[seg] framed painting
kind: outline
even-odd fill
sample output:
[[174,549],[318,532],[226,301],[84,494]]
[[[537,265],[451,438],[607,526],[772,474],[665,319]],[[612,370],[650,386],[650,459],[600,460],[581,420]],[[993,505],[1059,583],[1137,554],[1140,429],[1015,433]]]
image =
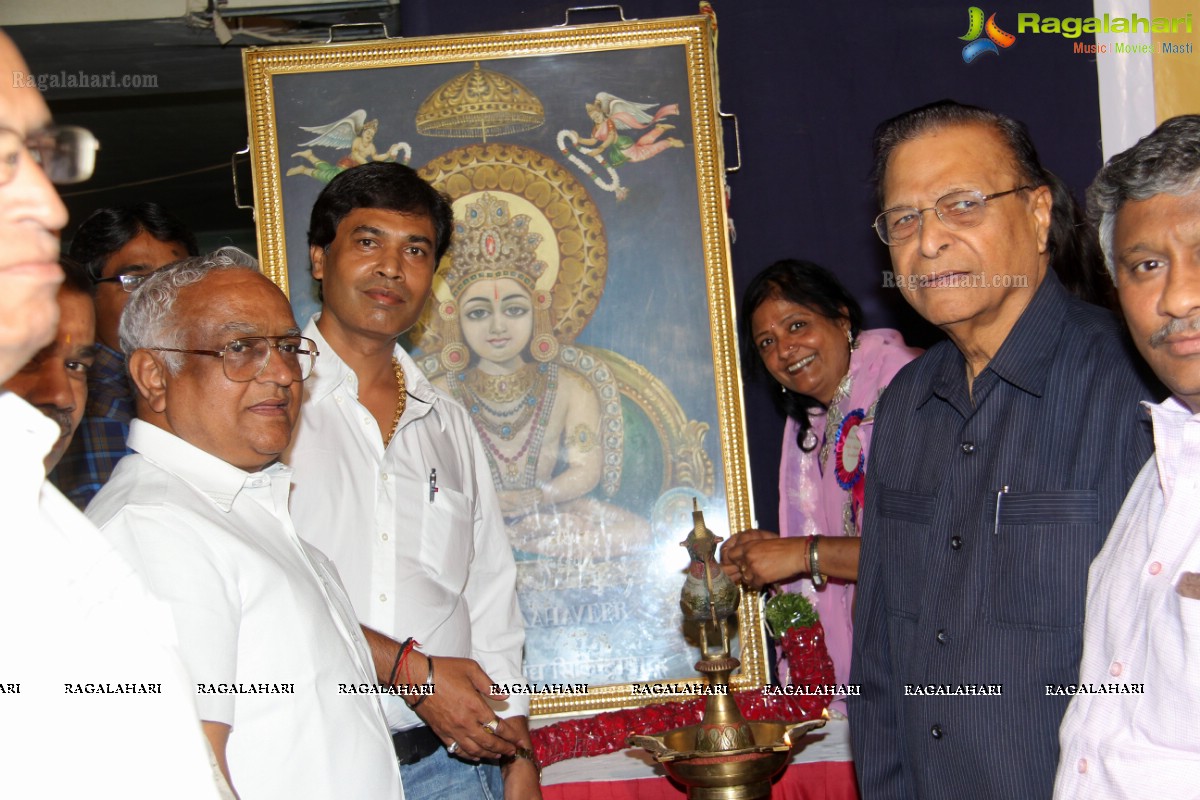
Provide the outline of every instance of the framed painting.
[[[535,714],[574,713],[660,702],[696,684],[697,639],[684,623],[679,603],[693,500],[717,536],[748,527],[752,517],[734,322],[712,26],[708,17],[699,16],[486,34],[249,49],[244,56],[260,258],[268,275],[287,291],[302,324],[318,308],[305,238],[310,208],[323,186],[341,171],[373,159],[405,161],[452,199],[456,222],[453,245],[440,266],[429,306],[404,343],[433,382],[470,409],[487,456],[518,567],[518,593],[527,629],[526,676]],[[743,595],[732,645],[742,664],[733,687],[746,689],[766,682],[765,643],[757,595]]]

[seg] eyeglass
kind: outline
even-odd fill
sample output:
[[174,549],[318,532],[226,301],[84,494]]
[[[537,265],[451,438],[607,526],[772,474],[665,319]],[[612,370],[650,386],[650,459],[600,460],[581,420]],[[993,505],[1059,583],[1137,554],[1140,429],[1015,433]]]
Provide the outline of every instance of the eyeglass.
[[132,293],[154,274],[156,270],[147,273],[133,274],[124,274],[103,278],[97,278],[92,281],[96,284],[113,282],[118,283],[125,292]]
[[98,140],[88,129],[77,126],[50,126],[23,137],[12,129],[0,127],[0,186],[9,183],[15,176],[23,150],[28,151],[34,162],[39,164],[51,182],[60,185],[73,184],[85,181],[93,175],[96,153],[99,148]]
[[913,207],[898,207],[886,210],[877,216],[873,224],[875,231],[884,244],[891,246],[902,244],[921,232],[925,212],[933,210],[943,224],[951,230],[960,230],[978,226],[983,221],[987,202],[1014,193],[1034,188],[1031,184],[987,195],[977,191],[960,191],[941,196],[932,207],[921,209]]
[[149,350],[216,357],[222,358],[224,375],[232,382],[249,382],[259,377],[267,367],[273,350],[277,352],[296,380],[303,381],[310,376],[318,353],[314,339],[297,336],[282,336],[260,337],[240,337],[230,342],[222,350],[183,349],[160,347],[148,347],[143,349]]

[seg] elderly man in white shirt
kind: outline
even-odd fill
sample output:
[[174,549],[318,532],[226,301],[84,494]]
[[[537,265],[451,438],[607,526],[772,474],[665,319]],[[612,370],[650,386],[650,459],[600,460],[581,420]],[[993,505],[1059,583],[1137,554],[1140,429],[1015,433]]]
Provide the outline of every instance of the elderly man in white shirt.
[[1120,304],[1138,350],[1173,395],[1160,405],[1146,404],[1153,423],[1156,451],[1131,488],[1110,535],[1090,569],[1081,671],[1078,686],[1046,688],[1075,694],[1060,729],[1061,754],[1055,785],[1055,799],[1193,800],[1200,797],[1200,115],[1171,118],[1135,146],[1109,160],[1088,192],[1089,211],[1098,226],[1106,261],[1116,283]]
[[[61,427],[11,391],[0,389],[0,505],[5,519],[0,528],[6,568],[0,587],[0,720],[0,797],[96,797],[213,799],[219,796],[176,647],[170,614],[76,508],[45,480],[44,461],[60,437]],[[85,181],[91,174],[96,141],[84,129],[55,127],[38,89],[15,80],[0,81],[0,382],[8,380],[54,338],[59,311],[55,296],[64,276],[58,265],[59,231],[67,222],[66,210],[51,184]],[[0,32],[0,75],[25,76],[29,70],[12,42]]]
[[[449,202],[405,165],[377,162],[345,171],[327,185],[313,207],[309,236],[313,275],[322,285],[322,310],[305,329],[321,352],[294,441],[285,458],[296,470],[292,509],[300,534],[327,552],[339,569],[362,623],[397,639],[414,637],[434,659],[436,693],[404,707],[402,698],[385,697],[405,787],[411,798],[488,798],[501,792],[496,768],[473,760],[502,758],[503,791],[506,798],[536,798],[540,794],[526,721],[527,697],[489,697],[491,684],[524,683],[521,669],[524,628],[516,598],[515,567],[486,458],[466,409],[433,387],[395,339],[416,322],[432,290],[432,277],[449,243],[453,220]],[[416,681],[424,675],[423,662],[414,658]]]
[[325,798],[397,800],[403,796],[378,696],[372,692],[377,668],[332,564],[295,534],[287,509],[292,471],[276,460],[289,442],[316,353],[312,341],[301,337],[284,294],[235,249],[181,261],[156,273],[133,295],[121,320],[120,337],[137,393],[138,419],[131,424],[128,455],[89,506],[88,515],[173,610],[185,663],[196,686],[196,701],[203,727],[230,782],[243,800]]

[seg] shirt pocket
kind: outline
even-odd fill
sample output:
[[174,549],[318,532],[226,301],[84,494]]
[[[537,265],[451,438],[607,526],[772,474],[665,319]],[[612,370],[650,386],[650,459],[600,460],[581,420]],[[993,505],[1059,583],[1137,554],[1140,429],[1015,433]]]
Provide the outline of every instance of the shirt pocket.
[[424,488],[420,504],[422,508],[422,533],[420,545],[421,560],[426,572],[441,585],[454,592],[461,592],[465,585],[470,565],[474,556],[474,529],[471,503],[466,495],[450,487],[439,486],[433,502],[428,501],[428,487]]
[[1088,573],[1091,562],[1102,544],[1105,531],[1099,531],[1099,502],[1096,490],[1067,490],[1050,492],[1006,493],[1000,496],[994,533],[990,538],[991,563],[988,570],[988,610],[992,620],[1002,626],[1044,630],[1082,629]]
[[879,537],[884,564],[885,598],[889,611],[915,619],[920,609],[922,590],[915,580],[927,570],[931,543],[931,529],[935,497],[930,494],[880,487],[879,524],[868,535]]

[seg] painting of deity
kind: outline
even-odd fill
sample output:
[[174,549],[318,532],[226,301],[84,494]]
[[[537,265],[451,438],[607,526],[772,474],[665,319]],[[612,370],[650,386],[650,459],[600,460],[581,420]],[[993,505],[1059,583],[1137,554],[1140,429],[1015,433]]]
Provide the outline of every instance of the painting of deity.
[[[706,16],[499,34],[247,51],[246,64],[261,257],[269,274],[288,291],[301,322],[317,309],[305,242],[308,211],[323,185],[341,171],[372,160],[406,162],[451,199],[456,228],[421,321],[401,340],[434,384],[469,410],[487,458],[518,569],[518,593],[526,626],[526,676],[531,688],[586,683],[587,695],[536,697],[535,714],[636,705],[638,685],[688,681],[698,652],[678,606],[694,500],[718,536],[749,526],[751,514],[733,319],[711,28]],[[760,633],[733,639],[744,666],[735,686],[760,685],[767,678]],[[759,631],[757,598],[744,597],[739,614],[742,631]]]

